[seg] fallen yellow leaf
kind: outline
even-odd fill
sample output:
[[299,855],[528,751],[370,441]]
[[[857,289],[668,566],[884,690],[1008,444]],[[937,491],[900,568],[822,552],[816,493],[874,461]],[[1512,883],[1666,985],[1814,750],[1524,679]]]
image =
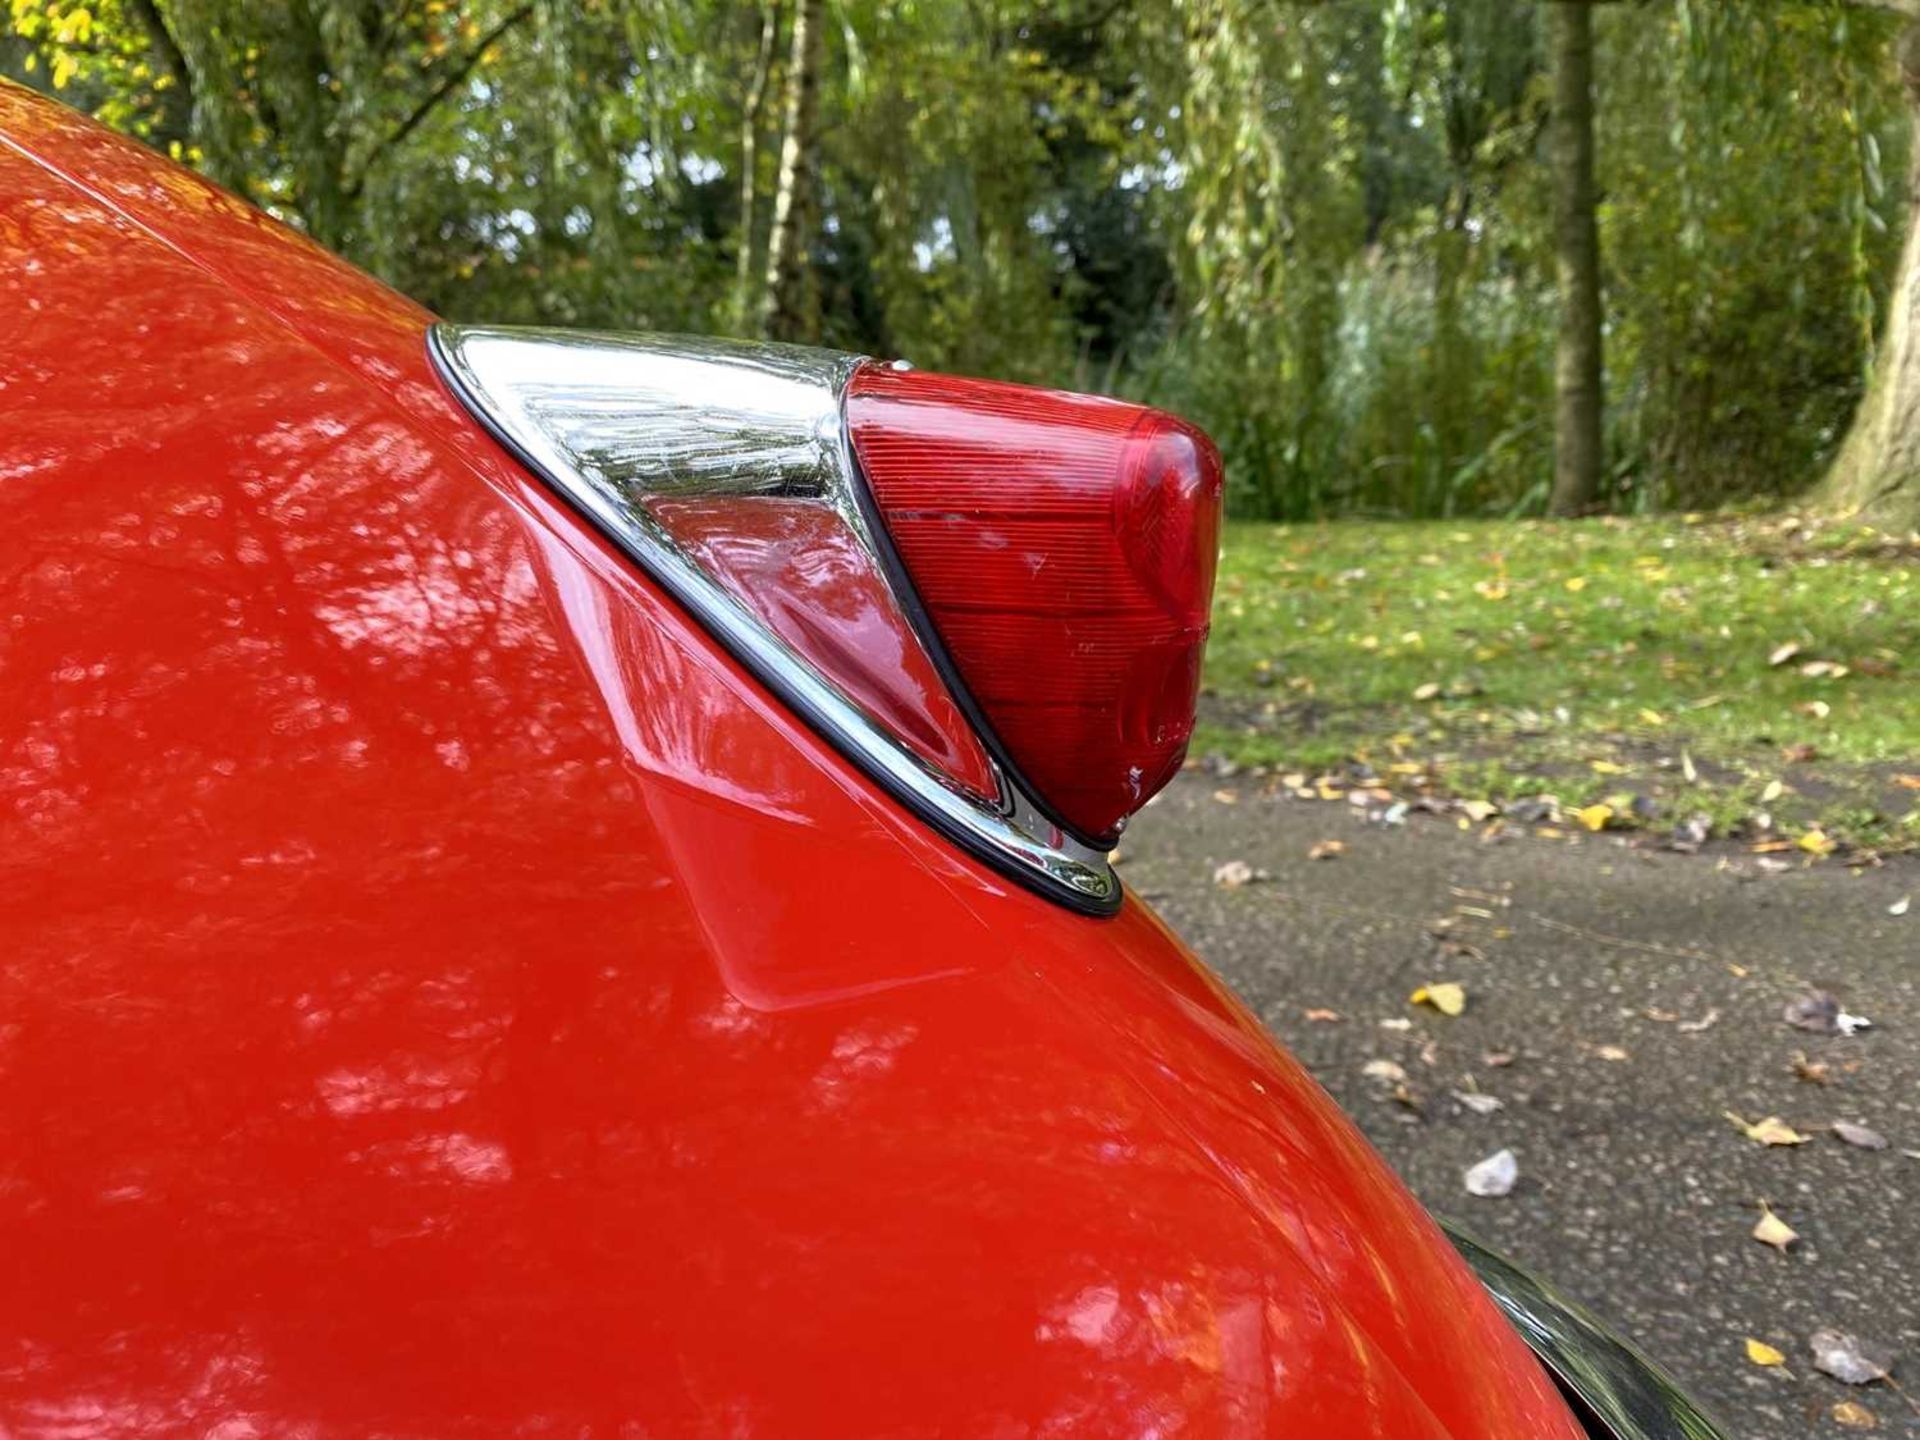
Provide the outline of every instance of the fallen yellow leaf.
[[1599,803],[1572,811],[1575,819],[1588,831],[1597,832],[1604,830],[1615,814],[1613,807],[1605,803]]
[[1816,856],[1824,856],[1832,853],[1837,843],[1816,827],[1800,836],[1795,843],[1799,849]]
[[[1778,1217],[1763,1200],[1761,1207],[1763,1213],[1751,1233],[1753,1239],[1774,1248],[1783,1253],[1800,1238],[1797,1232]],[[1756,1363],[1781,1363],[1777,1361]]]
[[1426,1004],[1451,1017],[1457,1017],[1463,1013],[1466,1003],[1466,993],[1463,986],[1455,982],[1434,982],[1416,989],[1409,998],[1412,1004]]
[[1727,1111],[1724,1115],[1751,1140],[1759,1144],[1771,1146],[1788,1146],[1806,1143],[1809,1137],[1797,1131],[1777,1116],[1768,1116],[1757,1122],[1749,1123],[1733,1112]]
[[1597,759],[1590,762],[1590,767],[1595,773],[1605,775],[1623,775],[1628,773],[1628,767],[1609,760]]
[[1836,1423],[1849,1428],[1864,1429],[1877,1429],[1877,1419],[1872,1411],[1855,1401],[1845,1400],[1835,1403],[1831,1413]]
[[1784,1365],[1786,1357],[1780,1350],[1752,1337],[1748,1337],[1745,1341],[1746,1356],[1752,1364],[1768,1367],[1775,1367]]

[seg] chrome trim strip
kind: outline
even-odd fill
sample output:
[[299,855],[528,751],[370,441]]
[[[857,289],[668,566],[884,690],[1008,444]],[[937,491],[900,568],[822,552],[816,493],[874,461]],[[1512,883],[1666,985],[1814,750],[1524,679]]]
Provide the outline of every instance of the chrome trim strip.
[[1728,1440],[1727,1433],[1708,1420],[1664,1372],[1575,1303],[1564,1298],[1542,1280],[1490,1250],[1450,1221],[1440,1220],[1441,1227],[1524,1340],[1568,1394],[1584,1407],[1589,1425],[1599,1425],[1598,1440]]
[[429,330],[429,355],[455,395],[509,450],[596,525],[702,624],[748,669],[861,769],[940,832],[1003,873],[1086,914],[1113,914],[1121,902],[1121,887],[1104,854],[1068,836],[996,765],[1000,794],[991,806],[961,792],[870,717],[863,708],[703,572],[640,501],[657,493],[768,495],[819,498],[832,504],[871,554],[875,542],[859,499],[841,407],[843,388],[859,359],[826,351],[685,337],[642,336],[440,323]]

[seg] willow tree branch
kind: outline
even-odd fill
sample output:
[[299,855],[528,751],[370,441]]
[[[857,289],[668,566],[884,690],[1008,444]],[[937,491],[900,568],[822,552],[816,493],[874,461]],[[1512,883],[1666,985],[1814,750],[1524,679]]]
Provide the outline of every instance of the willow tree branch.
[[347,199],[357,198],[363,188],[368,174],[381,157],[403,143],[433,111],[467,79],[489,48],[496,43],[509,31],[530,17],[534,7],[528,3],[511,12],[486,33],[458,63],[414,107],[387,135],[369,150],[352,182],[344,188]]

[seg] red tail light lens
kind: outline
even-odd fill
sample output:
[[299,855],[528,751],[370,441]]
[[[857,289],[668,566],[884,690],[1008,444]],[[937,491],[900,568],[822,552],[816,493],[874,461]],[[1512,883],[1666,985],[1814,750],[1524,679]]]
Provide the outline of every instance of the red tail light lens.
[[850,380],[845,401],[850,434],[879,511],[937,635],[1006,755],[1065,826],[1089,839],[1106,839],[1176,772],[1190,739],[1218,547],[1222,484],[1219,455],[1202,433],[1161,412],[1107,400],[866,365]]

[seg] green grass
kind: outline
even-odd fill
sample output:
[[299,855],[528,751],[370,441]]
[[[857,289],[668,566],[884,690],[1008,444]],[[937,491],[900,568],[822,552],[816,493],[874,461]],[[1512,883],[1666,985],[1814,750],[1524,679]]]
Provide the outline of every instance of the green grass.
[[1889,845],[1920,838],[1919,796],[1899,776],[1920,769],[1920,543],[1852,525],[1819,525],[1793,517],[1714,516],[1643,520],[1230,525],[1227,532],[1195,754],[1219,753],[1242,765],[1318,772],[1354,760],[1458,796],[1498,800],[1548,790],[1570,805],[1638,794],[1657,803],[1661,823],[1703,812],[1724,832],[1766,810],[1780,828],[1817,826],[1860,844]]

